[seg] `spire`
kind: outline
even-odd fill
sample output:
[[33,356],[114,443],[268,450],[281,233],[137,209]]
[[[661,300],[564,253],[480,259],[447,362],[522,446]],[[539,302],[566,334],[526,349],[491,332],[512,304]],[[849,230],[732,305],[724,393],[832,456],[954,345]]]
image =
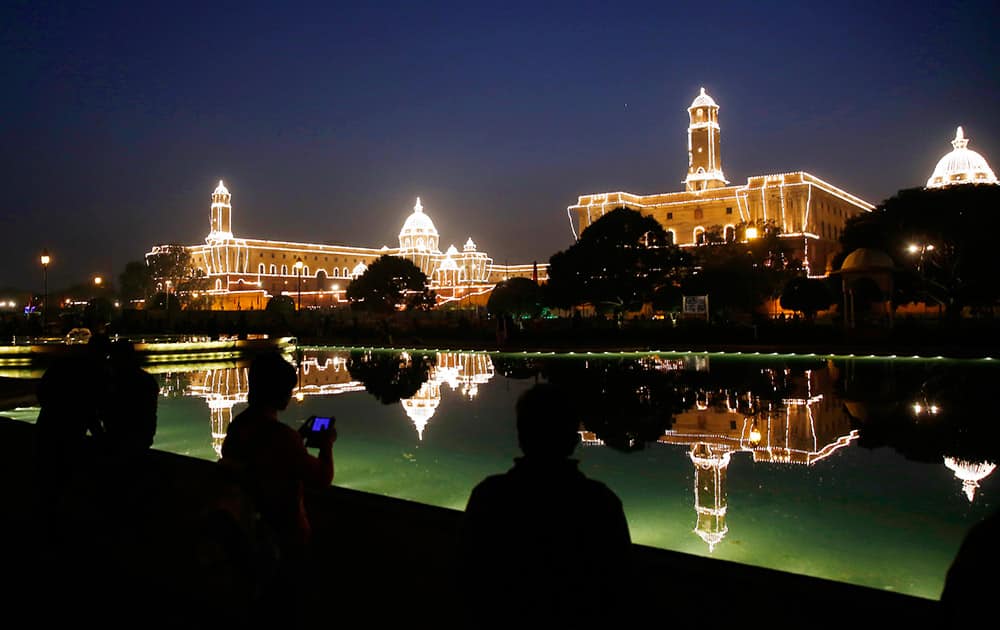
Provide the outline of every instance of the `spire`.
[[415,214],[416,213],[422,213],[423,209],[420,198],[418,197],[417,197],[415,205],[413,209]]
[[956,132],[956,136],[952,143],[955,150],[964,149],[967,147],[969,140],[965,138],[963,130],[961,126],[958,126]]

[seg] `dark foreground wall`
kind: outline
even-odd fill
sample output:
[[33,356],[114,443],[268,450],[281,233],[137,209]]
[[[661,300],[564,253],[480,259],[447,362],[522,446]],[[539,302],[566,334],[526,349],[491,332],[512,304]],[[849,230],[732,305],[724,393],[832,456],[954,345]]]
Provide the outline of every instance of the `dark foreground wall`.
[[[214,463],[156,451],[139,472],[90,464],[78,467],[60,500],[40,501],[33,482],[36,463],[33,426],[0,418],[0,539],[4,546],[2,611],[11,621],[18,612],[26,614],[24,625],[48,627],[53,623],[128,625],[134,627],[238,627],[254,621],[246,618],[247,574],[240,566],[239,535],[217,516],[221,506],[239,513],[239,500]],[[334,487],[307,497],[316,530],[314,573],[300,579],[305,621],[312,627],[380,627],[390,622],[431,624],[435,627],[489,627],[492,611],[482,611],[476,618],[462,617],[456,600],[453,548],[460,512]],[[667,626],[700,621],[732,627],[756,618],[781,627],[811,625],[817,621],[862,622],[891,619],[896,625],[912,621],[923,626],[938,615],[938,603],[875,590],[644,547],[634,546],[633,573],[620,578],[628,584],[629,604],[608,610],[598,593],[580,593],[579,605],[588,618],[617,627]],[[495,604],[501,608],[510,593],[498,593]],[[51,464],[42,447],[43,471]]]

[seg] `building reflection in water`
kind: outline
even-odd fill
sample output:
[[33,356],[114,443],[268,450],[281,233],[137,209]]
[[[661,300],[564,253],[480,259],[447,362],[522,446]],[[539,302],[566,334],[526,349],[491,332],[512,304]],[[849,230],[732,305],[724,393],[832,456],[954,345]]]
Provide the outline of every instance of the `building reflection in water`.
[[[696,515],[695,533],[707,544],[710,552],[728,535],[727,471],[733,456],[748,452],[756,463],[812,466],[858,438],[858,431],[851,427],[850,419],[831,395],[833,387],[831,370],[823,369],[794,372],[788,369],[768,368],[759,372],[770,386],[742,390],[705,386],[689,392],[693,399],[686,402],[684,409],[675,413],[673,425],[657,439],[660,444],[686,446],[694,469],[694,507]],[[580,431],[583,445],[603,445],[598,436],[588,431]],[[663,361],[658,369],[687,369],[691,366],[677,366]],[[707,362],[697,370],[708,372]]]
[[[429,372],[428,379],[414,396],[400,401],[405,413],[413,423],[421,440],[426,426],[441,402],[441,386],[445,383],[468,399],[474,399],[482,385],[494,377],[494,367],[488,355],[465,353],[437,353],[435,366]],[[204,398],[209,406],[213,450],[221,457],[221,448],[229,425],[233,418],[233,406],[247,402],[248,386],[248,367],[226,367],[213,369],[200,370],[189,373],[183,395]],[[298,382],[292,397],[300,401],[313,396],[330,396],[365,390],[365,385],[352,377],[347,367],[348,353],[332,353],[317,355],[304,355],[299,366]]]
[[774,383],[773,390],[783,392],[782,398],[767,400],[751,392],[737,392],[726,390],[699,392],[693,409],[676,414],[673,427],[660,438],[661,443],[689,446],[688,453],[694,467],[694,499],[696,515],[695,533],[707,543],[710,551],[727,535],[727,470],[733,454],[750,453],[755,463],[786,464],[812,466],[858,438],[858,431],[850,427],[850,420],[825,392],[833,390],[829,370],[807,370],[801,373],[770,368],[761,371]]
[[190,373],[189,380],[184,393],[188,396],[203,397],[206,401],[210,411],[211,437],[214,451],[220,457],[223,442],[229,425],[233,417],[232,409],[237,404],[247,402],[248,386],[248,369],[244,367],[224,368],[201,370]]
[[471,400],[478,394],[479,386],[491,380],[495,374],[493,363],[488,355],[472,353],[437,353],[434,365],[429,371],[428,380],[424,382],[414,396],[401,400],[402,406],[416,428],[418,439],[422,441],[424,431],[428,422],[435,413],[441,401],[441,385],[448,384],[452,391],[460,391],[461,395]]
[[976,491],[979,487],[979,482],[991,474],[995,470],[996,465],[990,462],[972,462],[957,458],[945,456],[944,463],[946,467],[954,472],[955,477],[962,481],[962,488],[970,504],[974,500]]

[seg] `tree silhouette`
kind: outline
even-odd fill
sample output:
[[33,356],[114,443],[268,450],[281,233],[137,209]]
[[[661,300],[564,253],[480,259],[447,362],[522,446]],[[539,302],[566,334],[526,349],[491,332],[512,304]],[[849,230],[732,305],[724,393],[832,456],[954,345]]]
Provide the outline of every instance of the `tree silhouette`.
[[599,310],[619,313],[625,310],[639,310],[646,302],[651,302],[658,289],[675,283],[685,269],[688,256],[677,247],[669,244],[663,227],[653,218],[623,207],[611,211],[590,225],[580,236],[579,240],[569,248],[552,256],[550,262],[547,300],[554,306],[565,307],[589,303]]
[[825,281],[802,276],[791,279],[786,285],[780,298],[780,306],[785,309],[802,312],[807,320],[812,320],[817,312],[828,308],[833,302],[833,297]]
[[345,296],[352,302],[352,308],[379,313],[390,313],[398,309],[413,310],[422,310],[434,305],[434,296],[427,286],[427,276],[412,262],[404,258],[385,255],[375,260],[362,275],[351,282],[348,286]]
[[540,286],[534,281],[528,278],[514,277],[496,284],[487,302],[487,310],[494,315],[508,314],[518,317],[536,317],[542,313],[542,292]]

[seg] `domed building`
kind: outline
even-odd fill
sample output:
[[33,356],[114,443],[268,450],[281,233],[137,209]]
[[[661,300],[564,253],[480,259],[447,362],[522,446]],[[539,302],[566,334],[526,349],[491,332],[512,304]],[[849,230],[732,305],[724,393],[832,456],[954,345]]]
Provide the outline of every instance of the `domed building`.
[[968,148],[969,140],[964,134],[963,129],[960,125],[956,131],[956,136],[952,142],[953,150],[940,159],[926,185],[927,188],[941,188],[954,185],[971,184],[998,184],[998,180],[984,157],[980,154]]
[[413,212],[405,221],[399,235],[399,255],[409,259],[427,275],[431,275],[434,258],[441,254],[438,247],[439,235],[433,222],[429,216],[423,212],[423,208],[419,196],[414,206]]
[[[384,245],[379,248],[241,238],[235,236],[232,227],[232,195],[221,179],[212,194],[209,231],[204,244],[185,247],[190,255],[193,276],[201,278],[200,286],[189,291],[208,298],[206,307],[220,309],[263,309],[272,296],[285,295],[292,297],[300,307],[330,306],[344,301],[347,285],[366,271],[372,262],[384,254],[408,258],[426,274],[439,303],[468,299],[482,304],[496,283],[512,277],[529,277],[542,282],[546,280],[547,264],[496,265],[487,253],[479,251],[470,236],[461,252],[452,244],[444,254],[439,249],[440,233],[418,197],[410,215],[405,219],[398,235],[399,248]],[[163,245],[153,247],[146,258],[170,251],[176,246]],[[165,279],[158,279],[158,290],[170,290]]]

